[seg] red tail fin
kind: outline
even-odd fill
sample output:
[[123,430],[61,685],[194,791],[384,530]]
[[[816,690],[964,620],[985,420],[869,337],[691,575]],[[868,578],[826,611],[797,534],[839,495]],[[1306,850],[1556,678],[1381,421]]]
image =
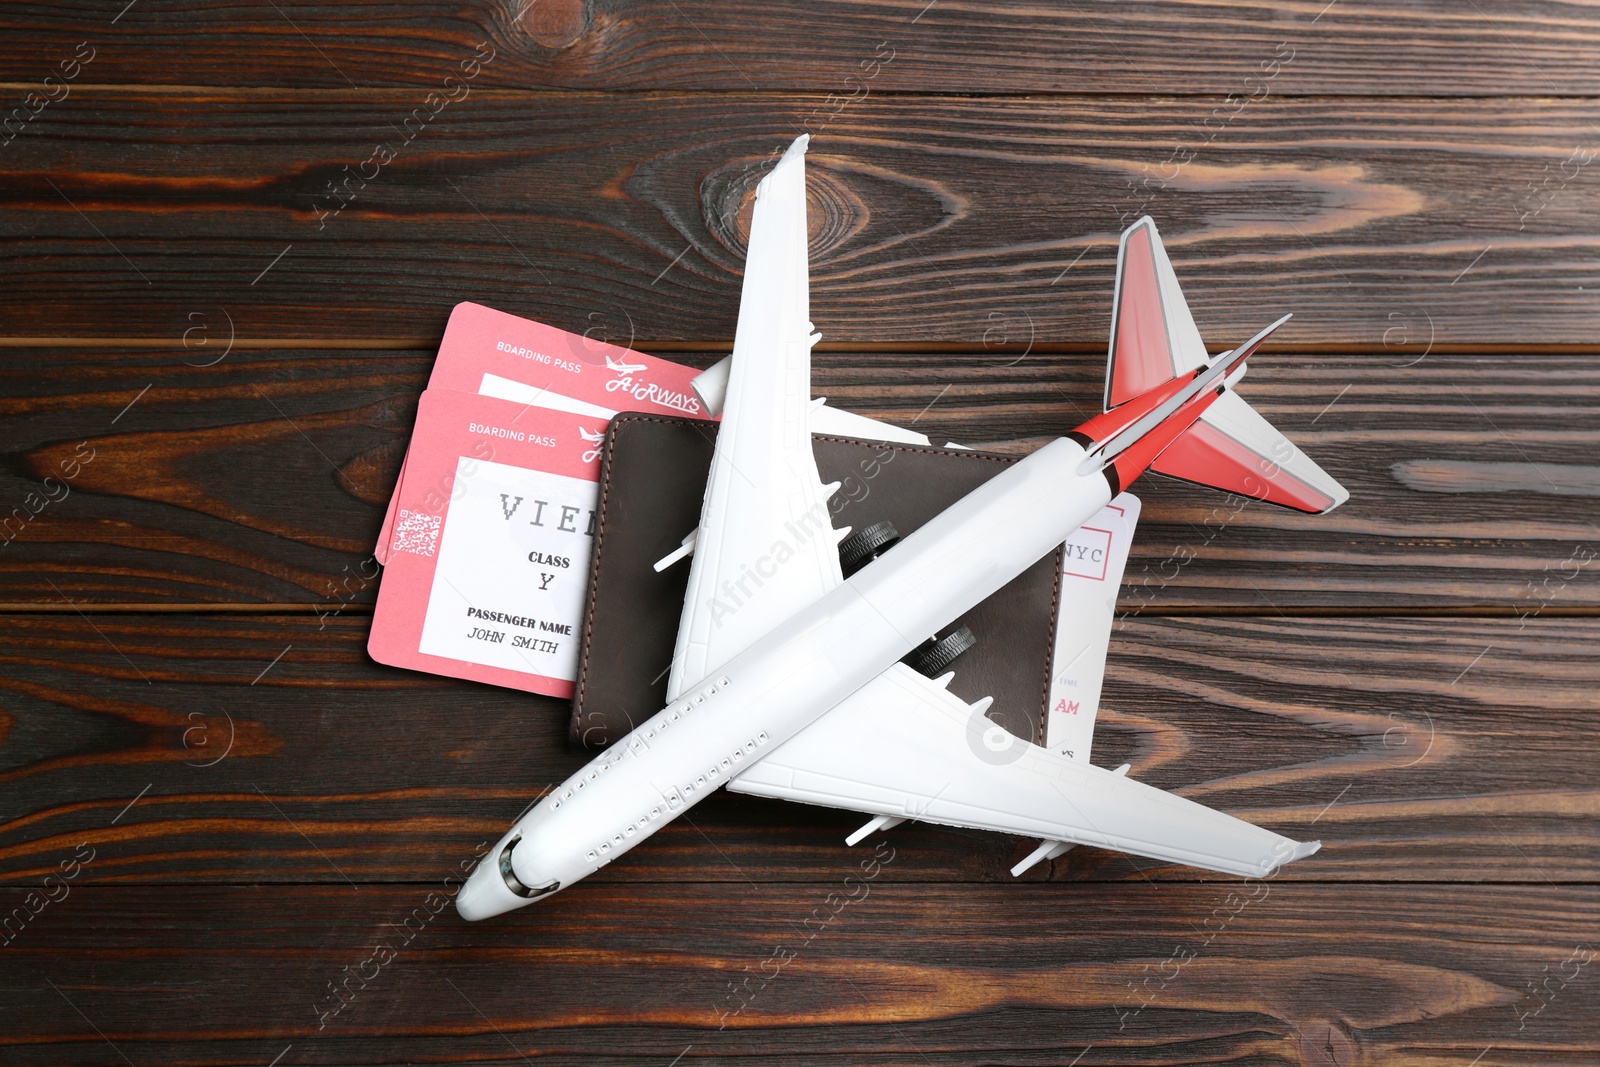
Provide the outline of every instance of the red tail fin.
[[1104,405],[1106,411],[1207,363],[1207,354],[1152,219],[1144,216],[1121,235]]
[[[1199,417],[1156,456],[1149,470],[1302,511],[1323,513],[1345,501],[1349,493],[1230,389],[1243,369],[1242,364],[1229,375],[1229,383]],[[1122,235],[1105,392],[1105,407],[1108,411],[1211,362],[1151,218],[1139,219]]]

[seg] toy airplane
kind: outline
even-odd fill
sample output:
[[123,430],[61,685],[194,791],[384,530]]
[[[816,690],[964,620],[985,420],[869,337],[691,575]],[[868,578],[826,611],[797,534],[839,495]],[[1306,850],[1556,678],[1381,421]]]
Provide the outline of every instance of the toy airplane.
[[460,915],[476,921],[546,898],[617,859],[719,787],[863,812],[876,817],[850,840],[909,819],[1037,837],[1042,843],[1020,868],[1081,843],[1242,876],[1259,876],[1317,849],[1185,799],[1019,739],[1020,753],[1008,762],[985,760],[969,738],[990,700],[968,705],[945,688],[953,674],[932,680],[899,661],[1050,551],[1148,469],[1309,512],[1325,512],[1347,499],[1347,492],[1232,392],[1247,358],[1284,319],[1214,360],[1207,355],[1151,219],[1143,218],[1123,233],[1103,413],[1002,471],[845,580],[826,503],[834,488],[820,484],[811,443],[810,348],[804,158],[807,137],[799,138],[758,188],[736,337],[669,686],[670,704],[533,805],[486,856],[456,896]]

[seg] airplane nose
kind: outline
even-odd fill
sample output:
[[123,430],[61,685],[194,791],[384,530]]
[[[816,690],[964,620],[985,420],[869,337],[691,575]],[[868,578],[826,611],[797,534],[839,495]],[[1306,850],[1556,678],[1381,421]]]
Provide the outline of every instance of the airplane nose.
[[522,837],[517,835],[502,843],[497,849],[478,864],[456,896],[457,911],[466,921],[478,921],[508,912],[556,891],[560,888],[559,880],[550,880],[531,887],[524,883],[514,869],[512,858]]

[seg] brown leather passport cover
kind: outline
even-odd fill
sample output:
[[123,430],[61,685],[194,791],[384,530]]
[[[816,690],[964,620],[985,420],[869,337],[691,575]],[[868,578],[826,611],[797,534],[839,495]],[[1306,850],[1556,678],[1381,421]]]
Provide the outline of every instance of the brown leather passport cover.
[[[667,680],[691,562],[686,558],[658,574],[652,564],[675,549],[698,523],[715,440],[715,422],[624,412],[612,420],[603,449],[598,519],[570,734],[575,743],[598,748],[620,737],[665,706]],[[1061,565],[1059,548],[941,632],[968,625],[978,642],[954,662],[951,691],[969,703],[989,694],[996,699],[988,715],[1017,735],[1042,744]],[[829,504],[833,526],[859,529],[887,518],[905,536],[1016,459],[980,452],[866,441],[815,435],[815,457],[823,483],[843,483]]]

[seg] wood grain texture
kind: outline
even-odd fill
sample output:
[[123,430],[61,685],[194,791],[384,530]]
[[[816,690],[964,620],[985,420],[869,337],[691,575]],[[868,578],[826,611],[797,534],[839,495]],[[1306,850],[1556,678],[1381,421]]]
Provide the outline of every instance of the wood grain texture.
[[[370,604],[376,592],[370,555],[387,498],[394,485],[433,354],[419,351],[227,351],[226,317],[213,306],[191,325],[214,333],[194,333],[161,350],[4,351],[3,422],[17,433],[4,474],[6,508],[0,518],[0,567],[15,583],[4,600],[34,600],[54,604],[129,601],[213,604],[290,601],[336,610],[351,602]],[[47,477],[67,487],[46,493]],[[75,395],[60,388],[69,380],[80,384]],[[78,474],[65,477],[76,459]]]
[[[585,761],[567,742],[566,703],[381,667],[365,658],[366,619],[12,616],[0,645],[0,878],[35,885],[81,841],[99,851],[86,883],[409,881],[454,865],[480,842],[492,841],[536,795]],[[1323,851],[1284,870],[1284,880],[1590,882],[1600,870],[1599,797],[1588,736],[1600,677],[1596,620],[1285,619],[1125,619],[1115,635],[1094,759],[1107,767],[1129,760],[1136,776],[1302,839],[1322,837]],[[824,880],[852,855],[841,841],[862,819],[849,813],[728,795],[720,792],[594,880],[629,886],[648,898],[652,882]],[[902,856],[888,880],[1004,883],[1031,841],[916,826],[892,835]],[[1082,848],[1029,877],[1071,881],[1213,880],[1213,875]]]
[[[371,603],[377,586],[369,556],[432,358],[428,351],[237,349],[225,355],[226,321],[211,307],[191,324],[198,331],[158,349],[0,349],[0,602],[61,610],[110,604],[210,605],[302,603],[325,611]],[[1352,490],[1352,501],[1328,516],[1306,517],[1153,476],[1133,487],[1146,504],[1121,600],[1124,611],[1454,609],[1511,615],[1600,608],[1600,531],[1595,525],[1600,370],[1592,357],[1531,355],[1449,356],[1399,345],[1364,355],[1271,355],[1255,358],[1241,392]],[[1098,409],[1104,361],[1100,354],[1050,355],[997,344],[989,351],[950,354],[831,352],[816,358],[815,391],[852,410],[908,423],[942,440],[973,443],[1061,434]],[[29,510],[77,453],[94,455],[34,517]],[[869,488],[840,520],[862,526],[874,520]],[[706,366],[718,353],[674,353],[673,358]]]
[[[36,81],[86,38],[99,47],[91,80],[138,84],[350,88],[433,85],[486,40],[496,53],[482,80],[495,87],[633,90],[891,92],[1001,94],[1134,92],[1159,96],[1253,92],[1264,60],[1286,43],[1295,57],[1271,83],[1272,92],[1371,95],[1594,94],[1600,89],[1592,57],[1600,39],[1600,18],[1584,3],[1487,0],[1464,6],[1440,0],[1413,3],[1329,4],[1322,0],[1263,6],[1193,1],[1102,4],[998,3],[967,5],[910,0],[809,3],[793,0],[750,7],[689,0],[659,6],[639,0],[541,0],[536,4],[481,0],[452,4],[319,5],[310,3],[165,5],[145,0],[115,19],[121,4],[7,4],[0,27],[8,43],[0,77]],[[875,57],[880,41],[893,47],[892,60],[875,71],[860,64]]]
[[[0,9],[0,844],[0,1063],[21,1065],[342,1063],[1293,1065],[1297,1067],[1589,1067],[1600,1048],[1600,795],[1595,763],[1600,623],[1600,361],[1597,11],[1579,2],[1032,2],[495,0],[389,5],[67,2]],[[463,925],[447,903],[459,866],[584,757],[566,747],[566,703],[376,666],[363,653],[376,578],[369,554],[448,309],[465,298],[703,366],[728,351],[753,191],[778,150],[810,134],[815,392],[946,439],[1024,451],[1097,409],[1118,231],[1142,212],[1157,217],[1205,338],[1220,351],[1286,310],[1297,313],[1240,391],[1353,491],[1339,512],[1309,519],[1151,478],[1114,638],[1095,761],[1325,847],[1268,882],[1241,882],[1082,847],[1013,881],[1007,872],[1032,841],[904,825],[877,846],[843,847],[859,816],[720,793],[575,891],[488,925]]]
[[[1292,309],[1281,343],[1346,348],[1595,342],[1600,185],[1590,180],[1595,132],[1590,102],[1558,99],[1265,99],[1218,118],[1212,101],[1074,97],[981,99],[875,96],[843,111],[810,151],[813,318],[830,342],[982,345],[998,336],[1094,346],[1105,338],[1118,231],[1145,210],[1157,215],[1202,330],[1221,349]],[[41,115],[5,149],[0,278],[11,298],[0,312],[0,333],[13,336],[179,338],[193,313],[226,308],[242,338],[434,339],[447,309],[463,298],[515,309],[560,326],[641,339],[724,343],[733,334],[747,209],[756,182],[822,97],[740,94],[563,95],[557,108],[516,93],[482,90],[430,113],[422,90],[149,92],[84,87]]]
[[[492,925],[462,924],[441,892],[450,869],[415,887],[74,887],[0,950],[0,1025],[11,1037],[6,1062],[20,1066],[176,1063],[441,1063],[666,1064],[671,1063],[896,1064],[1196,1064],[1442,1067],[1587,1064],[1600,1032],[1593,943],[1600,899],[1593,888],[1391,885],[929,886],[886,881],[909,858],[887,851],[876,882],[842,862],[825,884],[652,886],[648,896],[614,884],[563,895]],[[20,905],[24,893],[0,889],[0,908]]]

